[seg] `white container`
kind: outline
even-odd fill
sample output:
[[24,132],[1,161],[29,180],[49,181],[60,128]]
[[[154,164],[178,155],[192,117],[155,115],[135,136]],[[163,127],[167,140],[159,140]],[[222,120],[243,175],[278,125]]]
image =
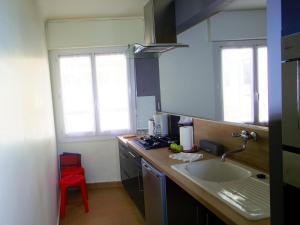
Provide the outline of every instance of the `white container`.
[[148,122],[148,134],[153,136],[154,134],[154,120],[153,119],[149,119]]
[[183,126],[181,127],[180,128],[180,145],[182,145],[184,151],[189,150],[191,150],[193,146],[193,126]]
[[160,124],[161,130],[161,135],[164,136],[168,136],[169,129],[168,124],[168,114],[161,114]]
[[154,134],[157,136],[167,136],[168,134],[169,127],[168,126],[168,114],[155,114],[153,115],[154,121],[154,130],[155,130]]

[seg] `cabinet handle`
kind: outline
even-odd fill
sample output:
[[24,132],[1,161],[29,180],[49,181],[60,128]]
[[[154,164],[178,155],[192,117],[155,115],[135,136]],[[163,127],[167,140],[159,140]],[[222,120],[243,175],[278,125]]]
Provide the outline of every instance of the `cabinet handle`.
[[206,215],[206,224],[209,225],[209,216],[207,212]]
[[146,164],[143,164],[144,168],[149,171],[151,172],[152,171],[150,167]]
[[297,113],[298,125],[298,129],[300,129],[300,73],[299,68],[300,64],[299,66],[299,61],[297,61],[297,82],[296,80],[297,84]]
[[140,187],[142,187],[141,182],[140,170],[139,172],[138,170],[138,179],[139,191],[141,192],[145,191]]
[[196,224],[199,225],[200,225],[199,216],[199,206],[196,206],[196,217],[197,215],[196,220]]
[[136,158],[136,156],[132,153],[129,151],[128,153],[134,158]]

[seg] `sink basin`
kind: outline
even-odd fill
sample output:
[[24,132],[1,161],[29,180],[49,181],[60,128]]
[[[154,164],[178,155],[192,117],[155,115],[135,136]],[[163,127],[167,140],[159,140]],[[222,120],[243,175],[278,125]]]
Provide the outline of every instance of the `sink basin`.
[[185,163],[172,165],[171,168],[184,176],[206,191],[214,196],[226,204],[241,215],[250,220],[258,220],[270,217],[270,204],[269,181],[268,175],[265,174],[265,179],[260,179],[255,176],[258,174],[262,174],[262,172],[252,168],[228,159],[223,163],[220,158],[198,161],[190,163]]
[[222,162],[222,161],[218,159],[213,159],[215,160],[207,160],[203,161],[200,163],[195,163],[187,164],[186,166],[186,170],[193,176],[198,178],[202,180],[213,182],[223,182],[244,179],[251,176],[252,174],[250,171],[243,168],[227,161],[226,162]]

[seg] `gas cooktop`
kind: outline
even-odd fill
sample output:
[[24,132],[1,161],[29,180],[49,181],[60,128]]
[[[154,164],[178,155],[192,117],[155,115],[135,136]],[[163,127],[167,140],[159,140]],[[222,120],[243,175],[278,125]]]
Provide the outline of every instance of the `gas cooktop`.
[[160,148],[169,147],[170,144],[175,143],[179,144],[178,138],[171,137],[151,136],[145,136],[135,141],[139,146],[140,146],[147,150],[155,149]]

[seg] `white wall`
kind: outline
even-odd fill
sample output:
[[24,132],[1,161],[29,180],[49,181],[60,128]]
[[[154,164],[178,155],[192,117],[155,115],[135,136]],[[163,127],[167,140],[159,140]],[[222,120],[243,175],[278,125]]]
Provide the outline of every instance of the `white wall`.
[[213,53],[213,42],[216,41],[254,39],[266,38],[266,14],[264,10],[254,10],[252,11],[234,11],[222,12],[196,25],[184,32],[178,35],[178,42],[182,43],[189,44],[189,48],[178,49],[162,54],[159,61],[160,70],[161,102],[163,111],[187,115],[192,115],[198,117],[210,119],[215,119],[217,115],[215,106],[217,101],[216,90],[216,74]]
[[107,140],[92,141],[80,142],[58,143],[58,149],[61,154],[64,151],[69,152],[82,153],[82,163],[86,171],[86,178],[88,183],[107,182],[116,181],[120,181],[120,169],[119,160],[118,143],[116,139],[111,139]]
[[209,19],[210,23],[210,37],[211,41],[237,40],[252,39],[266,39],[266,10],[251,10],[249,11],[240,11],[222,12],[214,16]]
[[92,19],[70,20],[63,20],[49,21],[47,24],[47,28],[48,50],[66,48],[91,47],[123,46],[134,43],[144,43],[144,22],[142,18],[123,18],[121,19]]
[[[184,114],[189,111],[188,115],[202,115],[203,117],[214,118],[215,104],[213,88],[214,84],[212,53],[212,45],[208,38],[208,23],[205,21],[178,35],[178,42],[188,44],[189,48],[178,49],[162,54],[159,59],[160,73],[161,101],[163,111]],[[205,102],[205,107],[199,109],[199,104],[195,104],[195,103]],[[202,82],[203,79],[206,82]]]
[[[139,18],[125,18],[112,20],[104,19],[72,20],[62,21],[48,21],[47,28],[48,50],[58,49],[75,48],[85,47],[83,48],[98,47],[127,46],[129,44],[136,43],[140,43],[144,41],[144,34],[143,19]],[[117,140],[113,138],[108,140],[95,140],[80,142],[76,142],[58,143],[58,150],[60,154],[65,151],[70,152],[82,153],[83,165],[86,170],[87,182],[92,183],[120,181],[120,177],[119,158]],[[55,82],[53,82],[53,92],[57,91],[56,90]],[[58,101],[54,103],[57,105]]]
[[57,223],[57,160],[50,83],[47,56],[44,33],[44,26],[41,19],[37,16],[35,6],[32,0],[0,0],[0,103],[1,107],[0,114],[0,224],[7,225],[53,225]]

